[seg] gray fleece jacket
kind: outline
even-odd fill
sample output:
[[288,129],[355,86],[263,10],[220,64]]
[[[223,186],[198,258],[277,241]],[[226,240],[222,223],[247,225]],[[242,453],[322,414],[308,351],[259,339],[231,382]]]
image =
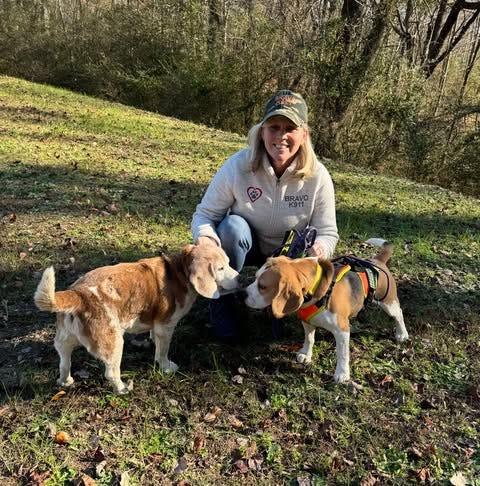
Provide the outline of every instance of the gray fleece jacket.
[[286,231],[293,228],[301,231],[308,225],[314,226],[318,231],[316,241],[322,245],[328,258],[333,254],[338,238],[336,222],[334,191],[332,180],[325,166],[317,160],[313,177],[303,179],[294,175],[295,160],[278,179],[267,157],[264,158],[262,166],[254,173],[250,170],[249,157],[249,147],[232,155],[218,171],[212,180],[193,216],[191,226],[194,242],[201,236],[211,237],[220,245],[215,229],[218,224],[229,212],[243,217],[248,222],[256,237],[262,254],[269,255],[281,245]]

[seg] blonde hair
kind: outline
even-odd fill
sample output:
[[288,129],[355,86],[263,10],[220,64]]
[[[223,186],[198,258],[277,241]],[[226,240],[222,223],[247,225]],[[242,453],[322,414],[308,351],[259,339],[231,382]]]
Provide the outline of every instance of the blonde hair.
[[[300,146],[295,158],[296,162],[295,175],[301,178],[308,178],[312,177],[315,169],[316,158],[310,136],[308,132],[305,140]],[[248,143],[250,150],[249,170],[256,172],[261,166],[263,159],[266,155],[266,149],[261,134],[263,123],[255,124],[249,131],[248,136]],[[306,125],[302,127],[305,131],[309,129]]]

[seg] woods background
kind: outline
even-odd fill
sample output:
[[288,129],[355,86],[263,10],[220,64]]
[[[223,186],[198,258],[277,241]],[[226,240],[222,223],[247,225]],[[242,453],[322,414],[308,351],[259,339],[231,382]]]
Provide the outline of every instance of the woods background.
[[182,0],[109,1],[93,0],[0,0],[0,73],[64,87],[169,115],[195,121],[226,130],[244,133],[259,120],[266,99],[278,88],[290,88],[303,93],[311,110],[310,123],[317,154],[341,161],[448,187],[476,196],[480,195],[480,72],[477,61],[480,47],[480,2],[456,0],[378,0]]

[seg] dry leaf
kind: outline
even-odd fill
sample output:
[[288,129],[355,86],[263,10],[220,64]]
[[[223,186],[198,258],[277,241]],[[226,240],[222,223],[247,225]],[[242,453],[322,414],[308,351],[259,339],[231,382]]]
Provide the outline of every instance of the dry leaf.
[[430,426],[433,425],[433,421],[428,417],[430,416],[425,415],[423,418],[423,420],[425,424]]
[[468,448],[464,449],[465,455],[467,459],[470,459],[475,452],[475,449],[467,447]]
[[55,437],[54,439],[56,443],[64,445],[69,443],[70,439],[67,433],[63,431],[62,431],[55,433]]
[[200,436],[196,436],[194,439],[194,443],[193,446],[194,452],[199,452],[204,446],[204,437]]
[[243,427],[243,422],[241,421],[233,415],[230,415],[229,418],[230,425],[234,428],[239,428]]
[[236,375],[232,377],[232,382],[238,384],[243,384],[243,377],[240,375]]
[[6,413],[10,408],[10,406],[8,405],[6,405],[0,408],[0,417]]
[[240,459],[235,462],[235,463],[236,468],[243,474],[244,474],[248,473],[249,469],[248,467],[243,460]]
[[360,486],[372,486],[376,484],[377,482],[377,478],[373,477],[371,473],[369,473],[367,477],[367,478],[361,481]]
[[415,471],[415,473],[417,477],[420,481],[424,482],[431,477],[431,473],[429,468],[428,467],[424,467],[420,469]]
[[212,413],[217,416],[222,412],[222,409],[220,407],[216,406],[215,406],[211,409],[211,413]]
[[60,398],[66,394],[67,393],[63,390],[62,390],[58,392],[51,398],[51,401],[56,401]]
[[112,212],[110,213],[115,213],[119,211],[119,209],[116,205],[115,202],[113,202],[108,206],[107,207],[108,211]]
[[203,418],[204,422],[209,423],[214,422],[216,420],[217,416],[215,414],[208,412]]
[[255,457],[257,454],[257,446],[256,442],[253,442],[251,445],[246,448],[243,454],[242,458],[247,459],[249,459]]
[[282,408],[278,410],[278,417],[285,421],[288,421],[287,413],[285,409],[283,408]]
[[106,458],[106,456],[104,450],[99,446],[98,446],[94,454],[94,460],[97,462],[101,462],[105,460]]
[[12,223],[16,221],[17,217],[15,213],[11,213],[10,215],[9,213],[8,219],[10,223]]
[[28,253],[22,252],[19,253],[19,258],[20,260],[24,260],[26,258],[27,254]]
[[247,374],[246,370],[244,369],[246,368],[240,367],[239,367],[237,371],[238,371],[239,374]]
[[303,344],[304,343],[293,343],[295,344],[287,345],[281,345],[280,344],[279,349],[286,352],[297,352],[302,348]]
[[29,481],[29,483],[28,484],[32,486],[43,486],[45,485],[45,481],[51,476],[51,472],[50,471],[46,471],[41,473],[35,472],[37,471],[31,471],[28,477]]
[[381,381],[379,384],[379,386],[384,386],[393,382],[393,377],[390,375],[386,375]]
[[355,462],[354,464],[354,461],[349,460],[346,458],[342,458],[345,464],[347,464],[349,466],[354,466]]
[[82,475],[78,477],[73,480],[73,486],[95,486],[96,484],[95,480],[86,474],[82,474]]

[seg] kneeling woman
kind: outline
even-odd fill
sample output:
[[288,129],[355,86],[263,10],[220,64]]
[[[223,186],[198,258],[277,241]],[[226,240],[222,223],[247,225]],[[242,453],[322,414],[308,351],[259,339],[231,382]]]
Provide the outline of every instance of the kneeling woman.
[[[267,103],[262,121],[251,128],[248,137],[248,146],[230,157],[215,175],[193,216],[191,227],[194,241],[200,245],[220,245],[229,256],[231,266],[239,271],[246,265],[260,266],[281,245],[286,231],[293,229],[301,231],[309,224],[317,229],[317,237],[308,254],[328,259],[333,254],[338,238],[335,211],[334,187],[328,171],[315,155],[309,135],[307,107],[301,95],[288,90],[280,90]],[[225,296],[211,303],[210,317],[216,336],[224,340],[234,339],[239,330],[232,296]]]

